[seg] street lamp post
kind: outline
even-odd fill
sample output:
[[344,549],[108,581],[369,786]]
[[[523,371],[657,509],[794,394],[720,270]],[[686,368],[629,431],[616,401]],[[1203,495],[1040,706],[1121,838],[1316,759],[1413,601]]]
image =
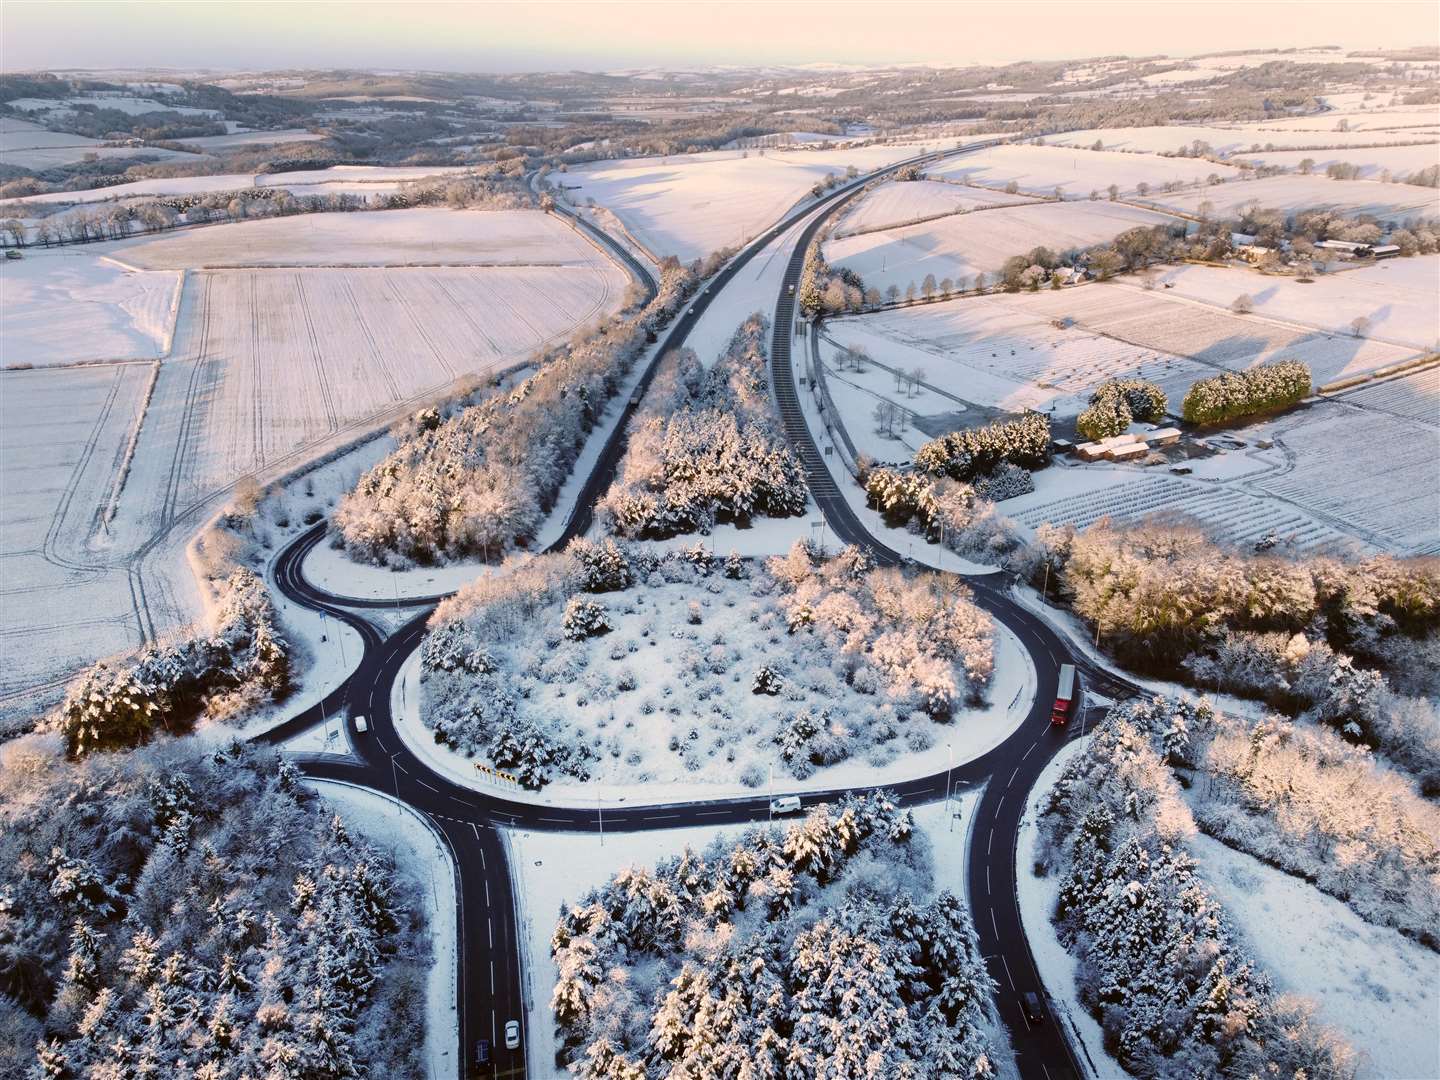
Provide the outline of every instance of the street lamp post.
[[947,749],[948,759],[946,779],[946,798],[945,802],[947,822],[947,831],[953,831],[953,823],[954,817],[951,807],[952,784],[951,777],[953,770],[953,747],[952,743],[947,743]]
[[768,819],[770,824],[773,824],[774,801],[773,796],[773,762],[769,766],[769,774],[767,803]]
[[603,849],[604,843],[603,820],[603,810],[601,802],[601,796],[597,785],[597,819],[599,830],[600,845]]

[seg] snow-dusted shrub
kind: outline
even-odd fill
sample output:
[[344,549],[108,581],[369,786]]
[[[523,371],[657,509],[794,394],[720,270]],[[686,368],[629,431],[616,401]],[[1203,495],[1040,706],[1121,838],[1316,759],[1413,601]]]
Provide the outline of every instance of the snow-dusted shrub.
[[983,500],[991,504],[1034,492],[1035,486],[1032,474],[1027,470],[1007,462],[1002,462],[994,468],[990,474],[977,478],[973,485],[976,501]]
[[[747,523],[755,516],[785,517],[803,513],[807,497],[804,475],[797,458],[780,435],[769,396],[765,352],[766,319],[756,313],[740,327],[722,355],[707,372],[692,352],[682,351],[666,357],[643,406],[632,422],[628,448],[614,485],[601,504],[602,519],[617,534],[634,537],[661,538],[694,531],[707,532],[717,521]],[[708,574],[711,558],[697,544],[698,568]]]
[[728,579],[737,580],[744,578],[746,573],[745,562],[733,549],[726,558],[723,569],[724,576]]
[[1440,897],[1431,885],[1440,867],[1440,808],[1419,796],[1406,778],[1326,729],[1272,715],[1256,720],[1222,714],[1204,702],[1159,697],[1118,710],[1120,717],[1148,735],[1160,752],[1204,780],[1192,787],[1192,803],[1200,828],[1229,844],[1310,881],[1345,902],[1366,920],[1394,928],[1440,950]]
[[390,1034],[422,1026],[427,935],[412,884],[397,878],[390,858],[361,841],[299,782],[299,772],[272,753],[237,742],[223,749],[180,741],[123,754],[98,754],[74,763],[53,755],[21,774],[0,769],[5,826],[0,832],[0,936],[7,954],[5,1068],[9,1077],[221,1076],[237,1061],[260,1061],[279,1051],[313,1077],[416,1075],[425,1071],[423,1047]]
[[788,557],[771,559],[767,568],[787,588],[777,601],[794,632],[799,630],[819,634],[834,650],[861,656],[885,675],[887,693],[898,701],[917,704],[939,720],[948,717],[962,702],[981,702],[993,672],[993,620],[970,601],[968,590],[936,574],[906,575],[894,569],[855,571],[857,552],[813,566],[809,549],[798,542]]
[[1077,430],[1086,439],[1099,440],[1123,433],[1133,421],[1150,422],[1160,420],[1165,414],[1168,404],[1166,394],[1155,384],[1141,379],[1113,379],[1100,384],[1090,396],[1089,407],[1080,414],[1077,420]]
[[577,596],[571,598],[566,607],[562,620],[563,631],[566,638],[573,641],[577,641],[607,633],[613,628],[606,609],[601,603]]
[[[754,828],[729,845],[718,841],[701,856],[690,851],[648,869],[628,868],[563,912],[550,941],[559,976],[551,1001],[563,1066],[591,1077],[740,1076],[851,1077],[860,1062],[869,1076],[994,1076],[983,1034],[994,991],[964,906],[947,891],[927,900],[931,880],[907,815],[882,795],[814,810],[784,831]],[[848,1001],[845,1023],[836,1024],[836,994]]]
[[367,563],[407,560],[430,564],[464,556],[500,554],[531,538],[553,503],[591,429],[624,376],[645,351],[647,328],[668,317],[696,284],[692,274],[673,263],[663,270],[659,294],[643,312],[626,319],[616,319],[554,351],[531,377],[512,390],[463,409],[438,426],[416,425],[391,454],[368,471],[335,510],[333,519],[348,554]]
[[1043,866],[1058,873],[1060,889],[1055,919],[1061,939],[1078,958],[1080,998],[1105,1028],[1107,1049],[1134,1075],[1248,1078],[1256,1061],[1269,1063],[1277,1076],[1353,1078],[1355,1053],[1332,1033],[1294,1022],[1294,1013],[1277,1000],[1269,980],[1235,939],[1224,912],[1198,876],[1184,845],[1196,827],[1173,776],[1153,748],[1148,730],[1121,711],[1099,726],[1090,745],[1069,763],[1044,806],[1040,822]]
[[753,694],[777,695],[781,693],[784,687],[784,679],[779,670],[769,664],[763,664],[754,674],[751,684],[751,690]]
[[632,582],[633,578],[628,555],[610,537],[598,543],[583,537],[576,537],[566,550],[579,563],[580,581],[581,587],[587,591],[599,593],[626,589]]
[[146,741],[157,727],[177,733],[203,714],[223,718],[283,696],[291,686],[290,647],[280,632],[265,583],[248,569],[237,569],[223,582],[210,629],[167,644],[150,644],[134,655],[99,662],[78,676],[67,689],[66,698],[43,725],[61,734],[71,755],[135,746]]
[[1051,457],[1050,426],[1048,416],[1028,410],[1017,420],[995,422],[981,427],[952,432],[925,443],[915,452],[914,463],[916,468],[934,475],[964,481],[989,472],[1002,460],[1031,470],[1047,466]]
[[1188,423],[1211,424],[1294,404],[1311,393],[1311,373],[1308,365],[1300,361],[1282,360],[1260,365],[1241,372],[1225,372],[1213,377],[1196,381],[1187,392],[1182,405],[1182,415]]

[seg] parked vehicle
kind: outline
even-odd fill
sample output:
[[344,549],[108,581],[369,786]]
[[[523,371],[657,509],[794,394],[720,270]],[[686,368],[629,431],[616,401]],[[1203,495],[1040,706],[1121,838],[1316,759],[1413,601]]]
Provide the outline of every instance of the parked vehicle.
[[491,1058],[490,1040],[483,1038],[477,1041],[475,1052],[475,1064],[480,1065],[490,1064]]
[[510,1020],[505,1025],[504,1031],[505,1045],[508,1050],[515,1050],[519,1048],[520,1044],[520,1028],[517,1020]]
[[359,715],[355,717],[355,728],[358,733],[363,734],[368,731],[368,725],[367,718],[363,715]]
[[1075,667],[1071,664],[1063,664],[1060,669],[1056,700],[1052,709],[1051,724],[1064,725],[1070,717],[1077,684]]
[[801,808],[801,803],[798,796],[784,796],[770,800],[770,811],[774,814],[787,814],[799,812]]

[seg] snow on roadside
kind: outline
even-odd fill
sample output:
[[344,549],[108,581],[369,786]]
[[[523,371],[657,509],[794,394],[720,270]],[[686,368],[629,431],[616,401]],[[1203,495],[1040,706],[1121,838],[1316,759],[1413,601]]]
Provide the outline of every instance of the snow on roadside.
[[430,933],[431,961],[426,987],[425,1057],[429,1064],[429,1080],[442,1080],[456,1075],[458,1067],[455,1057],[459,1039],[457,976],[457,943],[458,939],[455,868],[450,852],[438,833],[422,815],[391,797],[343,782],[311,779],[304,781],[336,808],[348,827],[394,859],[398,871],[418,883]]
[[1440,1077],[1440,1041],[1435,1038],[1435,1018],[1440,1015],[1440,956],[1389,928],[1368,924],[1345,905],[1306,882],[1201,834],[1187,843],[1200,873],[1278,989],[1296,992],[1317,1002],[1319,1020],[1338,1029],[1365,1057],[1357,1075],[1362,1078]]
[[1050,1002],[1053,1015],[1064,1018],[1082,1053],[1091,1066],[1093,1076],[1127,1076],[1125,1070],[1103,1049],[1103,1030],[1079,1001],[1076,983],[1077,962],[1058,940],[1050,917],[1057,903],[1059,884],[1057,877],[1036,877],[1033,872],[1038,842],[1037,820],[1040,806],[1071,759],[1083,752],[1088,743],[1088,737],[1073,741],[1058,752],[1041,773],[1031,790],[1020,826],[1016,851],[1016,884],[1023,928],[1034,961]]

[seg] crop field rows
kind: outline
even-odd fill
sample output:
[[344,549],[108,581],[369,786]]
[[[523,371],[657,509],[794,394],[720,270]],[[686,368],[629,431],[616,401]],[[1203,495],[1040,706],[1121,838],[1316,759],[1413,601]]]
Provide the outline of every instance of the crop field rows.
[[135,494],[121,513],[135,526],[161,527],[243,475],[287,463],[317,445],[362,428],[408,402],[438,392],[458,377],[483,373],[513,363],[615,306],[618,276],[600,268],[275,269],[195,272],[187,282],[173,360],[163,372],[137,452]]
[[1440,429],[1382,413],[1365,412],[1336,403],[1308,410],[1299,421],[1279,434],[1287,451],[1294,455],[1293,468],[1274,477],[1255,481],[1254,486],[1309,510],[1349,524],[1397,554],[1437,551],[1436,523],[1440,518],[1440,484],[1435,464],[1440,458]]
[[1362,387],[1344,394],[1338,399],[1352,405],[1418,421],[1440,429],[1440,365],[1414,374]]
[[16,693],[46,680],[57,665],[70,668],[135,644],[138,634],[125,570],[105,567],[105,552],[87,548],[111,492],[152,368],[142,363],[110,366],[4,372],[0,380],[0,503],[7,509],[0,530],[0,605],[6,613],[0,632],[0,709]]
[[1306,549],[1351,539],[1344,534],[1285,504],[1266,500],[1229,487],[1203,485],[1167,476],[1144,475],[1096,490],[1033,505],[1013,515],[1031,530],[1044,523],[1070,524],[1083,529],[1104,518],[1132,521],[1159,514],[1185,514],[1201,522],[1217,539],[1239,545],[1250,544],[1272,534]]

